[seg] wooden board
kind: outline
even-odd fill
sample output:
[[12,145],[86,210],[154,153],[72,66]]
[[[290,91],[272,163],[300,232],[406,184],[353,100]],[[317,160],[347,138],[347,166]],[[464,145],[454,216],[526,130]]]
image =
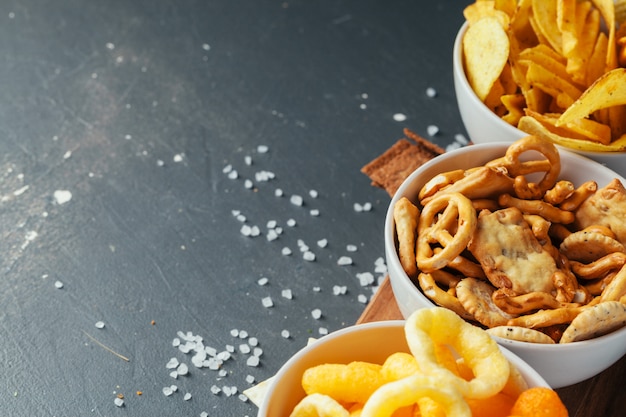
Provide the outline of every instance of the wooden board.
[[[595,377],[577,384],[557,390],[564,403],[568,407],[570,417],[624,417],[626,408],[626,357],[624,357],[610,368]],[[401,319],[403,318],[393,294],[388,276],[382,284],[356,323],[363,323],[375,321]],[[568,372],[565,368],[562,372]]]

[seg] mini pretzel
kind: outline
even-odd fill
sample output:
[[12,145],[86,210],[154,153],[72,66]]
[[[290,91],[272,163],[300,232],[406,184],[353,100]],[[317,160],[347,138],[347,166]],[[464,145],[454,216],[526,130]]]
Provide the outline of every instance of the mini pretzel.
[[492,299],[497,306],[503,311],[512,315],[520,315],[542,309],[552,309],[562,307],[561,303],[553,296],[549,293],[537,291],[520,295],[509,295],[506,290],[498,289],[492,295]]
[[400,262],[404,270],[409,277],[414,278],[417,276],[417,265],[415,255],[415,246],[419,213],[419,208],[404,196],[395,203],[393,210],[393,216],[396,227],[396,231],[398,242],[398,253]]
[[[497,159],[486,164],[486,166],[502,166],[508,170],[510,176],[514,177],[524,176],[533,173],[545,172],[543,178],[537,183],[529,183],[525,180],[520,180],[515,189],[516,195],[521,198],[541,198],[542,195],[556,184],[561,168],[560,155],[555,145],[548,141],[535,136],[529,135],[515,142],[509,146],[504,157]],[[542,160],[521,161],[520,156],[524,153],[531,150],[539,153],[547,159]]]
[[557,205],[561,203],[566,199],[571,196],[575,189],[574,185],[571,181],[563,180],[559,180],[551,189],[547,190],[543,198],[547,202],[554,205]]
[[465,176],[447,187],[439,191],[431,196],[427,196],[419,201],[424,205],[428,204],[429,200],[441,194],[457,193],[461,193],[470,200],[494,197],[504,193],[509,193],[513,192],[513,179],[509,177],[505,169],[495,167],[491,168],[485,166],[481,166],[467,170]]
[[596,298],[600,299],[602,297],[599,297],[605,289],[610,283],[614,278],[617,272],[610,272],[601,278],[595,279],[581,285],[584,288],[591,294],[594,296],[599,296]]
[[539,215],[551,222],[566,224],[574,222],[575,218],[574,214],[569,211],[562,210],[550,204],[540,200],[527,200],[514,197],[509,194],[503,194],[498,199],[499,204],[503,207],[516,207],[525,214],[532,214]]
[[439,270],[428,273],[420,273],[418,277],[418,282],[423,293],[439,306],[447,308],[453,311],[464,319],[473,320],[473,316],[465,310],[463,306],[456,297],[438,286],[434,275],[439,276],[440,281],[444,279],[441,275],[451,275]]
[[622,267],[617,273],[611,281],[602,292],[601,297],[601,302],[608,301],[617,301],[621,299],[626,293],[626,267]]
[[[422,272],[431,272],[444,267],[465,250],[476,227],[477,219],[476,212],[468,198],[459,193],[446,193],[434,197],[423,209],[419,219],[418,226],[417,251],[416,255],[418,267]],[[435,254],[431,246],[436,242],[443,248],[440,252]]]
[[554,286],[556,290],[556,299],[562,303],[568,303],[572,301],[577,294],[577,291],[579,287],[576,277],[569,269],[559,269],[552,276]]
[[582,279],[589,280],[605,277],[610,271],[621,269],[626,263],[626,253],[622,252],[613,252],[602,257],[588,264],[585,264],[574,260],[570,261],[570,264],[574,273]]
[[537,240],[543,243],[549,240],[549,231],[551,223],[543,217],[539,215],[533,214],[527,214],[522,215],[531,228],[532,231]]
[[560,204],[560,208],[564,210],[571,211],[575,210],[591,195],[595,193],[598,187],[596,181],[587,181],[580,186],[573,192],[571,196],[561,203]]
[[496,200],[492,199],[485,198],[483,199],[472,199],[472,204],[477,212],[479,212],[482,210],[496,211],[500,208]]
[[[472,277],[482,279],[486,279],[486,276],[482,267],[478,263],[474,262],[463,256],[459,255],[460,256],[455,257],[452,261],[448,263],[447,267],[453,269],[457,271],[466,277]],[[434,253],[437,253],[441,248],[436,248]]]
[[455,170],[438,174],[431,179],[423,186],[418,195],[420,201],[427,197],[432,196],[440,190],[448,186],[461,179],[466,175],[466,171],[462,169]]
[[584,307],[561,307],[554,309],[540,310],[534,313],[519,316],[508,321],[507,326],[518,326],[535,329],[561,324],[569,323],[581,312]]

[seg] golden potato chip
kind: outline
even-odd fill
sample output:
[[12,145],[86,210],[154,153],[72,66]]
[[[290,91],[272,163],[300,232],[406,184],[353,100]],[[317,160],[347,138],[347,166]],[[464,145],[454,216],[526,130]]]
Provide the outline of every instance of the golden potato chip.
[[562,52],[564,56],[568,56],[577,47],[578,39],[578,31],[576,27],[576,10],[577,0],[557,0],[557,26],[562,36]]
[[605,58],[608,45],[608,37],[603,33],[601,33],[597,36],[595,45],[593,47],[593,52],[589,57],[585,71],[585,84],[589,86],[590,85],[604,74],[605,70]]
[[507,112],[502,118],[508,123],[516,127],[519,121],[519,120],[524,114],[524,109],[526,102],[524,96],[521,94],[511,94],[507,95],[502,95],[501,100],[507,111]]
[[615,46],[616,45],[615,34],[616,29],[614,0],[593,0],[593,3],[602,16],[605,24],[606,24],[608,33],[608,45],[606,61],[606,66],[607,70],[611,70],[617,67],[617,58]]
[[561,77],[556,73],[545,67],[534,62],[529,62],[528,69],[526,75],[527,79],[531,85],[539,88],[554,98],[557,104],[560,108],[565,109],[572,105],[575,101],[583,92],[569,80]]
[[544,127],[554,134],[573,139],[588,140],[601,143],[605,145],[609,145],[611,141],[611,130],[609,126],[589,119],[580,119],[557,127],[558,114],[543,113],[543,114],[527,109],[526,114],[534,118],[544,125]]
[[506,27],[509,25],[510,19],[509,15],[503,10],[496,9],[496,2],[487,0],[483,1],[478,1],[466,7],[463,12],[465,18],[469,23],[470,25],[485,17],[493,17],[500,21],[502,27]]
[[561,54],[562,48],[562,35],[557,25],[557,2],[554,0],[532,0],[532,15],[538,30],[542,36],[553,49]]
[[509,38],[500,21],[494,17],[487,16],[482,18],[470,25],[463,39],[463,49],[468,80],[473,89],[481,101],[484,101],[499,76],[507,62],[509,53]]
[[559,118],[557,125],[561,125],[575,120],[587,117],[595,111],[606,108],[626,104],[626,88],[624,88],[626,81],[626,68],[618,68],[605,73],[588,88],[583,93]]

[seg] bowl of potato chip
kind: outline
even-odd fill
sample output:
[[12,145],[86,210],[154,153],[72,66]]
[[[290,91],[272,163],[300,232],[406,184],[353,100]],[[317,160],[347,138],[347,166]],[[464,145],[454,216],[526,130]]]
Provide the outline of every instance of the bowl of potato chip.
[[554,389],[573,384],[599,374],[626,354],[626,180],[610,169],[585,157],[556,147],[552,142],[537,136],[527,136],[512,143],[487,143],[470,145],[438,156],[418,168],[404,181],[390,202],[384,226],[385,253],[392,289],[403,317],[408,317],[416,310],[437,305],[453,311],[469,322],[481,327],[538,371]]
[[615,7],[613,0],[589,1],[551,0],[542,2],[518,1],[487,2],[477,1],[464,9],[465,22],[458,33],[453,49],[453,76],[459,110],[470,139],[475,143],[513,141],[529,134],[541,136],[564,148],[586,156],[609,167],[622,175],[626,175],[626,88],[626,25],[618,25],[626,16],[625,2]]
[[354,325],[329,334],[305,347],[284,364],[274,377],[259,410],[258,417],[311,416],[348,416],[417,415],[412,412],[418,407],[423,415],[493,416],[498,415],[535,416],[538,407],[551,411],[554,416],[567,415],[567,411],[557,394],[536,371],[514,354],[495,343],[485,331],[469,324],[447,309],[434,307],[415,312],[406,321],[396,320]]

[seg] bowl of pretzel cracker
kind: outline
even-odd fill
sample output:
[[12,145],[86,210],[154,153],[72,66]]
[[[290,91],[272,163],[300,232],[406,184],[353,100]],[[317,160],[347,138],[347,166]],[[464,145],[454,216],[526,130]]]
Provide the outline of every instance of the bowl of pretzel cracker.
[[310,343],[287,361],[273,378],[259,408],[258,417],[311,416],[392,416],[435,415],[476,416],[510,415],[531,417],[537,415],[539,409],[555,417],[567,415],[567,411],[557,394],[538,373],[516,355],[496,343],[485,331],[470,324],[449,310],[440,307],[418,310],[405,320],[382,321],[350,326],[332,333]]
[[516,2],[475,2],[464,9],[465,21],[458,33],[453,48],[453,76],[456,96],[460,114],[470,139],[475,143],[506,141],[511,142],[529,134],[541,136],[561,147],[588,157],[609,167],[626,177],[626,91],[623,87],[626,81],[626,24],[618,25],[626,16],[626,6],[622,3],[618,8],[610,1],[601,2],[556,0],[544,2],[526,2],[515,8]]
[[386,217],[384,235],[386,256],[392,289],[403,317],[408,317],[416,310],[436,305],[450,309],[469,322],[483,328],[498,341],[530,364],[555,388],[571,385],[600,373],[626,354],[626,179],[604,166],[577,154],[556,148],[551,142],[536,136],[527,136],[512,143],[490,143],[470,145],[438,156],[415,170],[402,184],[392,199]]

